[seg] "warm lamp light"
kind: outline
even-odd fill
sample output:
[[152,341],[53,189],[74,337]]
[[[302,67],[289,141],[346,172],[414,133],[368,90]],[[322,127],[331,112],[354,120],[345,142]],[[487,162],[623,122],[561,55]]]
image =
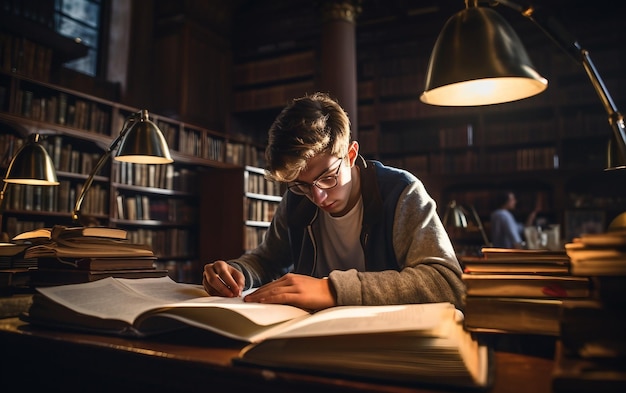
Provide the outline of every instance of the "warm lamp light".
[[[493,9],[478,6],[479,0],[466,0],[466,9],[454,15],[446,22],[433,48],[427,72],[425,90],[420,97],[421,101],[427,104],[447,106],[477,106],[509,102],[533,96],[545,90],[548,82],[536,72],[520,40],[508,23]],[[538,13],[531,7],[523,7],[508,0],[486,3],[490,6],[502,4],[513,9],[531,20],[562,49],[582,65],[608,114],[608,119],[613,131],[609,144],[607,158],[607,169],[626,168],[626,132],[623,117],[618,111],[587,51],[554,20]]]
[[447,205],[443,220],[444,228],[456,228],[466,230],[472,226],[472,225],[478,228],[481,234],[485,246],[488,247],[491,245],[489,241],[480,218],[475,208],[471,205],[467,208],[459,204],[454,199]]
[[438,37],[432,52],[426,77],[426,87],[420,98],[422,102],[433,105],[454,106],[465,106],[486,105],[520,100],[543,92],[547,87],[547,81],[534,68],[517,34],[496,11],[483,7],[469,7],[456,14],[447,21]]
[[27,142],[18,149],[11,161],[7,169],[2,188],[0,192],[0,229],[2,226],[2,208],[7,187],[10,183],[17,184],[48,186],[59,185],[52,160],[45,149],[39,142],[40,138],[40,134],[32,134]]
[[80,223],[80,209],[83,201],[87,193],[93,182],[95,176],[100,170],[115,149],[117,148],[117,152],[113,159],[119,161],[146,164],[167,164],[173,162],[169,150],[167,143],[161,131],[154,122],[150,121],[147,110],[140,110],[127,118],[118,137],[113,141],[107,150],[100,158],[84,184],[76,201],[72,216],[72,220],[77,223]]

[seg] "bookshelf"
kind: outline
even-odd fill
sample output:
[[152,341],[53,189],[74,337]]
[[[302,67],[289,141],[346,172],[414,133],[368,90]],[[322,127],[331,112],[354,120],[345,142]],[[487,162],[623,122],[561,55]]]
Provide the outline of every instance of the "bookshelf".
[[255,248],[262,240],[269,226],[278,205],[282,198],[282,194],[280,184],[267,180],[264,176],[264,170],[260,168],[250,166],[246,166],[244,170],[244,208],[245,238],[244,251],[249,251]]
[[234,54],[235,59],[233,83],[233,119],[232,124],[233,132],[242,133],[254,138],[255,142],[261,145],[266,145],[267,132],[273,121],[283,107],[287,105],[292,99],[315,91],[317,64],[317,52],[308,45],[304,47],[290,48],[280,48],[268,51],[252,51],[242,55]]
[[[205,237],[200,224],[199,213],[206,199],[199,184],[203,171],[241,171],[239,181],[226,177],[223,184],[241,184],[243,180],[243,167],[248,164],[258,165],[258,147],[250,144],[247,140],[151,113],[151,118],[162,130],[169,144],[174,160],[173,164],[157,165],[123,164],[110,160],[96,177],[82,208],[83,216],[95,225],[105,225],[127,229],[132,241],[152,245],[161,267],[167,268],[176,280],[188,282],[199,282],[201,275],[201,249],[206,246],[201,239]],[[4,171],[10,158],[25,135],[38,132],[45,136],[44,143],[54,161],[61,186],[48,188],[28,186],[9,187],[3,220],[7,232],[12,236],[27,230],[59,224],[71,225],[71,215],[76,197],[94,165],[120,131],[125,118],[137,109],[17,74],[0,72],[0,148],[2,152]],[[238,228],[232,227],[230,234],[242,232],[241,221]],[[220,210],[213,204],[210,208]],[[219,220],[228,220],[225,215]]]

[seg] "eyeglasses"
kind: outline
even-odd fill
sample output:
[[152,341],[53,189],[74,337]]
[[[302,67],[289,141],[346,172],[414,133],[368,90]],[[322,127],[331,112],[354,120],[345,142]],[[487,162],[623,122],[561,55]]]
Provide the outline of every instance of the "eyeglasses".
[[338,178],[340,169],[341,169],[343,158],[341,158],[335,162],[340,162],[334,174],[321,177],[317,179],[311,184],[303,182],[293,182],[288,185],[288,189],[295,194],[300,195],[310,195],[313,186],[314,186],[322,190],[326,190],[334,188],[338,183]]

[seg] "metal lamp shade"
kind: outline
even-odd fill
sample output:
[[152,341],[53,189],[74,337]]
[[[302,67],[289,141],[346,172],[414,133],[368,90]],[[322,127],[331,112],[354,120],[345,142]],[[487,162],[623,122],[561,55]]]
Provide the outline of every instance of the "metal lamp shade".
[[455,201],[451,201],[448,205],[444,215],[444,220],[443,220],[445,228],[468,228],[468,223],[466,213],[462,206],[458,205]]
[[130,126],[120,143],[115,159],[119,161],[148,164],[164,164],[173,162],[165,139],[161,131],[156,124],[149,120],[147,110],[142,110],[140,119]]
[[451,17],[446,23],[437,40],[433,49],[427,70],[425,90],[420,97],[421,101],[427,104],[446,106],[477,106],[508,102],[523,99],[540,93],[547,88],[547,81],[534,68],[519,38],[513,29],[496,11],[482,7],[469,7]]
[[57,178],[56,173],[52,160],[43,146],[37,143],[39,136],[35,134],[33,138],[19,149],[9,166],[4,181],[8,183],[13,183],[33,185],[59,185]]
[[612,134],[609,140],[607,148],[607,153],[606,170],[626,169],[626,157],[623,156],[618,148],[618,144],[624,144],[625,142],[621,140],[618,140],[614,133]]

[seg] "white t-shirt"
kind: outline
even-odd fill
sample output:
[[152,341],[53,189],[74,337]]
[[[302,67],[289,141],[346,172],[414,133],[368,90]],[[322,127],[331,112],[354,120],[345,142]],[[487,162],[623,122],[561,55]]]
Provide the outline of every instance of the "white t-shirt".
[[348,213],[340,217],[334,217],[325,212],[321,212],[320,218],[321,238],[319,242],[318,257],[316,265],[316,277],[324,277],[334,270],[341,270],[356,269],[359,271],[365,271],[365,263],[363,251],[359,240],[362,225],[363,211],[363,202],[361,197],[355,205]]

